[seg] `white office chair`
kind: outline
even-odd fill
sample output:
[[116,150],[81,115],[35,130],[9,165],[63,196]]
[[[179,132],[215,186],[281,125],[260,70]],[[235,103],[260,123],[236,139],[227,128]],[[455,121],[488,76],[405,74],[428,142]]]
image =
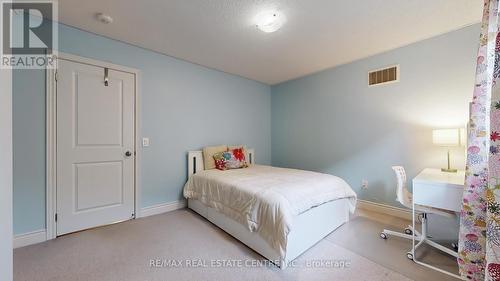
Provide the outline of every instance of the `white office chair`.
[[[415,246],[415,250],[424,243],[436,248],[453,256],[457,257],[457,252],[456,252],[428,239],[427,232],[427,214],[430,213],[441,215],[447,217],[453,218],[457,215],[454,212],[415,204],[415,212],[418,212],[421,219],[421,227],[422,233],[419,232],[410,225],[405,228],[404,233],[384,229],[380,234],[381,239],[387,239],[389,235],[412,240],[415,235],[415,240],[419,241]],[[407,180],[405,171],[402,166],[394,166],[391,168],[395,171],[397,178],[397,200],[404,206],[412,210],[412,193],[409,192],[406,186]],[[406,254],[409,259],[413,260],[414,254],[413,250],[411,250]]]

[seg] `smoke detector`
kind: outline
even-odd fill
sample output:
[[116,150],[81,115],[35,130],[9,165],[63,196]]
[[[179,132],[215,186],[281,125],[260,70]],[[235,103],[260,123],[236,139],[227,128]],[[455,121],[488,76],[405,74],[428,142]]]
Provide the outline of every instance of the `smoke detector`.
[[96,19],[102,23],[107,24],[109,24],[113,22],[113,18],[109,15],[102,13],[97,13],[96,15]]

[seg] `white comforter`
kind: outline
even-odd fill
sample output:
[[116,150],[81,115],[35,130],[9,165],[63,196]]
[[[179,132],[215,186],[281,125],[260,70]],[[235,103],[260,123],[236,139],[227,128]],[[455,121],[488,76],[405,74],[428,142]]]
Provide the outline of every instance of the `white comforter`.
[[201,171],[190,177],[184,188],[184,194],[186,198],[199,200],[204,204],[247,226],[250,231],[256,232],[284,257],[287,243],[287,235],[293,228],[293,217],[314,207],[333,200],[344,198],[349,198],[351,212],[355,210],[356,195],[347,183],[339,177],[315,172],[256,165],[247,168],[221,171],[216,169]]

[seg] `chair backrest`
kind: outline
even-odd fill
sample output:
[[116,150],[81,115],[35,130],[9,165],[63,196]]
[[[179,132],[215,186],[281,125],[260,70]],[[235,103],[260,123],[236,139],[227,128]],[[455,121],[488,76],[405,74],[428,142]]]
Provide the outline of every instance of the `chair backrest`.
[[396,175],[397,179],[397,187],[396,191],[397,199],[401,204],[409,208],[411,208],[412,202],[412,195],[408,190],[406,184],[407,186],[407,181],[406,174],[403,166],[393,166],[392,168],[394,171]]

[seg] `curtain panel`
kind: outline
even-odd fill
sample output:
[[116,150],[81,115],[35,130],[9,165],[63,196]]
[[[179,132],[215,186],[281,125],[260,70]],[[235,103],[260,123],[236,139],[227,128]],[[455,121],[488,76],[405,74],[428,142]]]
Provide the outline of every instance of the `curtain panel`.
[[486,192],[487,207],[486,224],[486,280],[500,280],[500,31],[496,38],[495,60],[494,79],[492,94],[490,113],[490,134],[489,177],[489,186]]
[[499,203],[500,153],[500,102],[498,98],[500,94],[500,80],[496,83],[499,76],[500,46],[498,16],[499,0],[485,0],[477,61],[475,86],[471,106],[468,136],[466,176],[460,227],[458,262],[461,276],[471,280],[500,280],[499,249],[500,244]]

